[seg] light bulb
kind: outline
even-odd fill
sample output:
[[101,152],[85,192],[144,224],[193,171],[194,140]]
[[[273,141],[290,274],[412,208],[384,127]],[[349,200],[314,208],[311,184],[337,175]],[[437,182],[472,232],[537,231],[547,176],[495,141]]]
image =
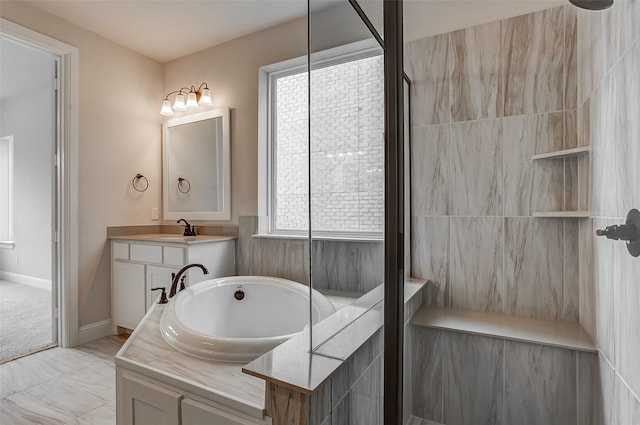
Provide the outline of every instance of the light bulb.
[[186,110],[186,104],[185,106],[184,96],[181,94],[177,94],[176,97],[173,107],[174,110],[178,111],[182,111]]
[[160,114],[165,116],[169,116],[173,115],[172,106],[171,108],[171,103],[168,99],[164,99],[162,103],[162,107],[160,113]]
[[189,92],[187,97],[186,108],[191,109],[193,109],[198,108],[198,104],[196,98],[196,93],[192,92]]
[[212,105],[212,102],[210,90],[208,88],[204,88],[201,92],[201,95],[199,103],[201,105]]

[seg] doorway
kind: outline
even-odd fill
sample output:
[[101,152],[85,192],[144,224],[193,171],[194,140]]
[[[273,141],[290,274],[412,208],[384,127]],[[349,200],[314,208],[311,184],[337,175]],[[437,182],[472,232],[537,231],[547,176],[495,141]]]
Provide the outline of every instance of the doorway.
[[58,337],[57,303],[58,297],[57,265],[58,247],[55,238],[58,210],[58,186],[56,156],[59,146],[57,126],[59,103],[57,79],[59,72],[59,58],[56,54],[22,41],[3,36],[0,41],[0,160],[3,166],[0,175],[0,194],[2,207],[0,211],[0,237],[2,244],[0,251],[0,363],[57,345]]

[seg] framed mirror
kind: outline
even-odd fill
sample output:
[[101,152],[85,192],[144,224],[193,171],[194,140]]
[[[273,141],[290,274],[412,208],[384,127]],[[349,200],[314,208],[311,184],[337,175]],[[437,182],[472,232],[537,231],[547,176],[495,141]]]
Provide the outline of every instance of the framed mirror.
[[163,124],[163,220],[176,220],[180,218],[195,220],[231,220],[231,191],[229,108],[221,108],[214,110],[167,120]]

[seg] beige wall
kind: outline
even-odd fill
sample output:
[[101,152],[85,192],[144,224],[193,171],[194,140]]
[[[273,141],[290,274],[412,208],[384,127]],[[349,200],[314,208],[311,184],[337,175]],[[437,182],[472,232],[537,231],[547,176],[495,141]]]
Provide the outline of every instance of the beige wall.
[[228,42],[182,58],[166,63],[164,67],[164,89],[165,93],[184,87],[207,82],[211,90],[214,107],[227,106],[231,108],[232,184],[232,223],[237,224],[239,216],[255,216],[258,212],[258,162],[258,69],[262,66],[305,55],[307,50],[306,42],[307,32],[306,19],[303,18]]
[[[109,225],[150,223],[151,207],[161,207],[161,143],[159,101],[162,97],[162,65],[92,33],[20,2],[3,1],[0,16],[8,20],[77,47],[79,51],[80,65],[78,221],[78,249],[79,321],[81,326],[110,318],[110,281],[109,252],[105,228]],[[141,194],[133,190],[130,185],[133,176],[139,171],[149,178],[149,190]]]

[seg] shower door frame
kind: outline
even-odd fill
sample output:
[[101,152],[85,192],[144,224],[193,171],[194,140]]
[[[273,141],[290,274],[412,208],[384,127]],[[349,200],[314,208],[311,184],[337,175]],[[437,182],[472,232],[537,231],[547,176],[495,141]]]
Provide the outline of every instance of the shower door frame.
[[384,285],[384,362],[383,381],[384,393],[383,400],[385,425],[401,425],[403,417],[403,406],[404,286],[404,156],[404,105],[403,40],[403,0],[383,0],[384,48],[385,131],[385,262]]
[[373,35],[383,47],[384,52],[385,130],[385,217],[384,244],[385,248],[384,297],[384,328],[383,413],[384,425],[401,425],[403,419],[404,305],[405,189],[405,142],[404,127],[406,123],[404,115],[404,82],[411,83],[403,71],[403,0],[383,0],[383,24],[384,37],[380,36],[375,27],[356,0],[348,0]]

